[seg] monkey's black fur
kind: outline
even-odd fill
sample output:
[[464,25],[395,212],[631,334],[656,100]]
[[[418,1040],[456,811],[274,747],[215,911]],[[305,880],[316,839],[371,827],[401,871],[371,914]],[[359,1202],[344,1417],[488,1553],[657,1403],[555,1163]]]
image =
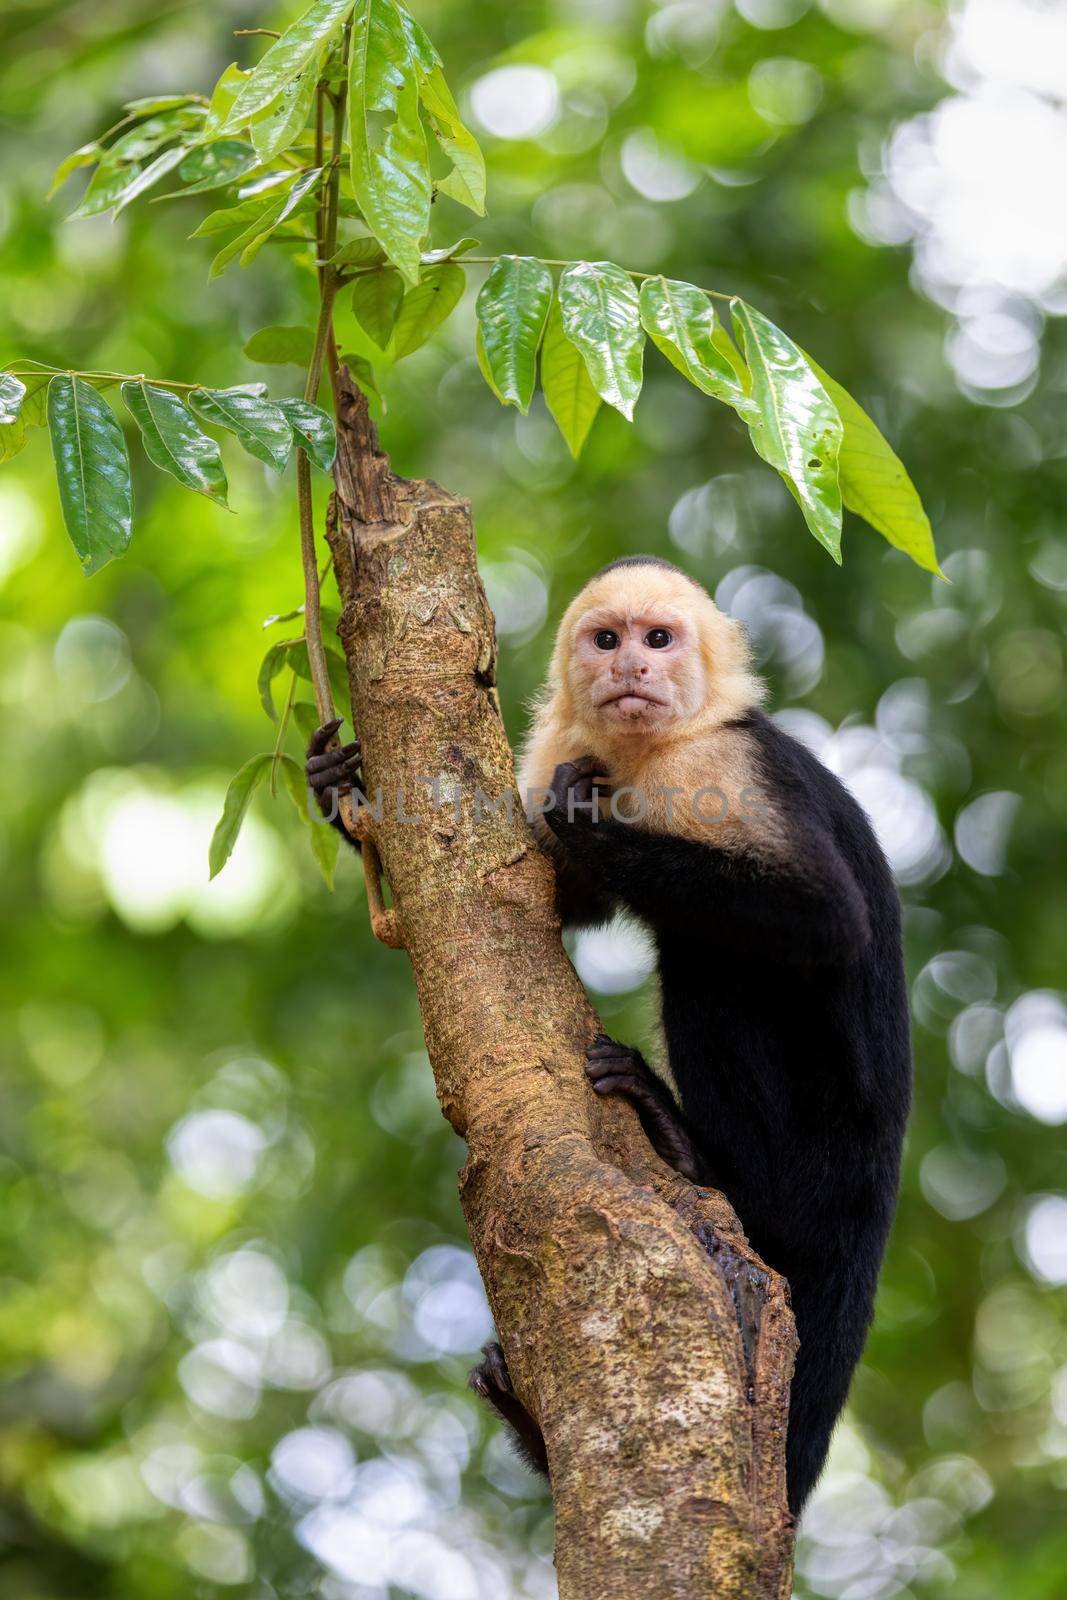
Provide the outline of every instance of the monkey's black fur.
[[910,1049],[898,899],[887,863],[864,813],[835,775],[757,709],[732,725],[754,748],[761,788],[788,827],[795,846],[787,868],[716,846],[713,825],[706,844],[592,816],[580,804],[569,821],[567,799],[588,800],[596,763],[560,767],[553,784],[554,805],[546,818],[578,875],[646,921],[657,940],[667,1054],[703,1180],[726,1193],[757,1252],[788,1279],[800,1343],[791,1397],[788,1443],[789,1506],[799,1513],[819,1474],[870,1324],[879,1270],[895,1206],[900,1157],[910,1097]]

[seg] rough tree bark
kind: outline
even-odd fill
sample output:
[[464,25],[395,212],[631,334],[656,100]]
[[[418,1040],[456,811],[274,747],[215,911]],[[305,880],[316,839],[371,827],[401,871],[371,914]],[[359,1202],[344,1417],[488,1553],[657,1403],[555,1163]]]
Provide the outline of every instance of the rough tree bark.
[[339,449],[328,534],[344,605],[340,624],[369,796],[382,789],[382,820],[360,811],[361,828],[380,856],[395,904],[374,914],[377,934],[406,949],[413,967],[440,1104],[470,1150],[460,1181],[463,1209],[514,1383],[547,1439],[556,1514],[556,1559],[561,1600],[698,1600],[788,1600],[793,1530],[785,1499],[784,1445],[795,1338],[784,1283],[751,1250],[722,1196],[691,1185],[657,1160],[629,1106],[594,1096],[583,1077],[584,1048],[597,1030],[596,1019],[558,937],[549,864],[537,850],[519,804],[489,804],[514,791],[513,763],[494,685],[495,627],[478,574],[470,506],[432,483],[394,477],[360,395],[343,372],[338,399]]

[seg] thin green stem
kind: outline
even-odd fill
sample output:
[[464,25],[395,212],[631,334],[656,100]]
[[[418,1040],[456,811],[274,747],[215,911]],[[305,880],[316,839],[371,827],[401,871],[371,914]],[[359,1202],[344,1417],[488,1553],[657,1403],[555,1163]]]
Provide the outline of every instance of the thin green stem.
[[[313,499],[309,458],[303,449],[297,449],[297,483],[301,552],[305,591],[305,636],[318,713],[323,723],[332,720],[335,714],[321,627],[320,586],[316,555]],[[347,93],[344,80],[335,101],[328,177],[325,187],[325,206],[320,208],[317,230],[320,256],[327,261],[336,251],[340,164]],[[304,400],[315,403],[327,355],[331,362],[331,381],[336,357],[332,321],[333,304],[338,285],[338,273],[328,263],[319,269],[320,304],[313,351],[307,374]],[[321,157],[323,113],[320,93],[316,130],[317,157]],[[342,63],[347,62],[351,38],[351,23],[345,29],[342,45]]]
[[146,383],[157,388],[191,391],[203,389],[203,384],[156,378],[151,378],[144,374],[130,374],[104,370],[85,370],[62,368],[43,363],[29,370],[13,366],[0,368],[5,374],[17,377],[40,377],[43,370],[53,375],[65,375],[90,381],[94,379],[107,380],[111,382],[131,382]]
[[277,796],[277,774],[282,755],[282,749],[293,706],[298,675],[293,671],[286,703],[279,721],[279,728],[273,752],[270,779],[270,791],[272,798]]

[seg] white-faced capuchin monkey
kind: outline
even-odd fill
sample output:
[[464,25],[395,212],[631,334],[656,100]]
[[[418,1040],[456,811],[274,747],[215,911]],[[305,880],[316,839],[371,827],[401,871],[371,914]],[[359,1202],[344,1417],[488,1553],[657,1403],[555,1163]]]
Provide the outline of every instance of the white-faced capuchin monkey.
[[[680,1171],[726,1193],[758,1254],[788,1279],[799,1338],[787,1440],[788,1503],[798,1514],[818,1477],[870,1324],[877,1280],[895,1206],[901,1150],[910,1097],[911,1062],[898,897],[884,857],[865,814],[837,778],[762,712],[763,686],[751,669],[745,634],[693,579],[657,557],[628,557],[601,570],[571,603],[561,622],[549,674],[520,764],[519,793],[535,813],[534,831],[556,866],[560,915],[567,926],[601,922],[623,907],[644,921],[657,943],[663,1031],[676,1098],[637,1051],[600,1036],[588,1050],[586,1072],[595,1092],[630,1098],[656,1151]],[[520,1450],[535,1467],[548,1470],[543,1438],[512,1389],[502,1351],[492,1344],[471,1382],[511,1426]],[[332,727],[317,734],[309,751],[309,781],[321,800],[358,777],[358,748],[324,752]]]

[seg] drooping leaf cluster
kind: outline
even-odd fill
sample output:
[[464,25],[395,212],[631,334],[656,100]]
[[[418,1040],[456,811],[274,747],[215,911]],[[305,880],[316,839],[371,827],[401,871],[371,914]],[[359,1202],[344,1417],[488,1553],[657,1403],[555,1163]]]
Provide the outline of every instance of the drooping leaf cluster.
[[769,319],[737,297],[729,300],[732,324],[740,349],[717,314],[710,295],[694,285],[660,276],[645,276],[638,289],[633,275],[612,262],[573,262],[564,268],[556,286],[547,264],[534,258],[504,256],[495,263],[478,297],[478,354],[482,372],[497,398],[526,412],[534,395],[538,358],[545,401],[575,457],[580,452],[602,400],[630,419],[642,388],[645,335],[700,391],[728,405],[747,426],[754,449],[784,477],[812,533],[837,561],[841,560],[842,507],[846,505],[924,568],[939,571],[930,524],[904,466],[864,410]]
[[[296,246],[295,264],[333,276],[333,289],[351,284],[351,311],[386,364],[412,354],[438,330],[462,299],[467,280],[461,261],[477,241],[429,249],[431,203],[435,190],[483,214],[486,166],[476,141],[463,122],[432,41],[399,0],[316,0],[249,70],[227,66],[210,97],[180,95],[130,102],[123,123],[61,163],[54,187],[85,165],[96,169],[75,216],[122,208],[170,175],[179,183],[168,198],[228,189],[227,203],[201,220],[192,237],[213,240],[210,276],[253,263],[269,240]],[[565,265],[556,284],[550,266],[534,257],[495,257],[477,298],[476,355],[486,380],[502,403],[528,410],[539,373],[546,403],[574,456],[579,454],[603,400],[630,420],[641,389],[646,336],[697,389],[730,407],[747,427],[755,451],[782,475],[815,538],[840,562],[843,506],[848,506],[924,568],[939,571],[929,520],[903,465],[861,407],[764,315],[736,298],[729,301],[732,335],[707,292],[687,282],[634,274],[609,261],[575,261]],[[80,471],[69,450],[56,456],[77,480],[60,490],[72,537],[89,571],[129,543],[128,514],[114,460],[122,444],[93,401],[91,445],[112,472]],[[225,480],[211,446],[176,400],[159,401],[143,383],[123,389],[153,461],[185,483],[225,503]],[[261,419],[250,421],[253,402],[233,399],[191,401],[200,418],[229,426],[223,412],[240,418],[242,443],[273,467],[288,453],[288,432]],[[244,351],[255,362],[310,364],[315,347],[315,329],[270,327],[253,336]],[[0,459],[20,446],[33,409],[19,416],[17,396],[0,413]],[[329,466],[321,420],[302,431],[287,401],[288,421],[319,466]],[[353,356],[356,379],[380,393],[372,362]],[[161,435],[161,421],[169,422],[179,452]]]
[[[461,117],[434,45],[400,0],[316,0],[249,69],[228,65],[209,98],[189,93],[131,101],[115,127],[62,162],[52,191],[79,169],[94,169],[75,217],[122,212],[131,201],[168,182],[162,201],[214,193],[222,203],[199,220],[190,237],[211,243],[210,279],[257,261],[267,244],[286,246],[291,265],[318,280],[318,325],[265,327],[248,339],[243,353],[255,362],[306,368],[304,397],[269,399],[262,383],[212,389],[173,379],[70,371],[23,360],[0,375],[0,462],[21,448],[31,427],[48,423],[66,527],[87,575],[126,550],[134,504],[124,428],[100,391],[116,386],[151,464],[224,507],[228,487],[219,447],[205,426],[231,433],[256,460],[281,472],[295,449],[327,473],[335,453],[334,421],[314,403],[332,335],[335,297],[344,290],[371,353],[345,356],[357,380],[380,395],[379,372],[425,345],[461,302],[470,266],[490,268],[476,298],[475,352],[481,371],[500,403],[528,411],[539,379],[546,404],[574,457],[580,454],[603,401],[631,421],[641,391],[647,339],[697,390],[728,407],[744,423],[756,452],[784,478],[816,540],[840,563],[843,507],[848,506],[921,566],[939,571],[929,520],[901,462],[861,406],[764,315],[743,301],[660,275],[636,274],[610,261],[549,262],[528,256],[473,257],[474,238],[434,247],[429,237],[435,193],[484,215],[486,176],[482,152]],[[343,659],[335,650],[313,651],[304,637],[271,647],[260,673],[260,698],[278,728],[275,748],[247,763],[235,777],[211,852],[213,873],[227,860],[254,790],[268,772],[274,791],[280,773],[303,811],[304,791],[282,746],[291,721],[303,729],[317,708],[294,700],[297,679],[314,682],[318,703],[348,701]],[[313,851],[328,879],[332,874],[337,834],[312,825]],[[292,673],[288,701],[279,716],[271,683],[284,668]],[[729,302],[728,322],[718,315],[714,300]],[[300,516],[312,514],[305,480]]]
[[330,471],[335,451],[334,419],[319,407],[294,398],[268,399],[264,383],[218,391],[107,373],[79,374],[23,363],[0,376],[0,461],[23,446],[27,427],[48,424],[64,523],[87,576],[127,549],[132,534],[133,498],[130,458],[122,426],[100,391],[118,384],[123,405],[137,427],[148,460],[185,486],[227,507],[227,481],[217,442],[199,426],[203,422],[232,434],[249,454],[279,473],[286,467],[295,442],[324,471]]

